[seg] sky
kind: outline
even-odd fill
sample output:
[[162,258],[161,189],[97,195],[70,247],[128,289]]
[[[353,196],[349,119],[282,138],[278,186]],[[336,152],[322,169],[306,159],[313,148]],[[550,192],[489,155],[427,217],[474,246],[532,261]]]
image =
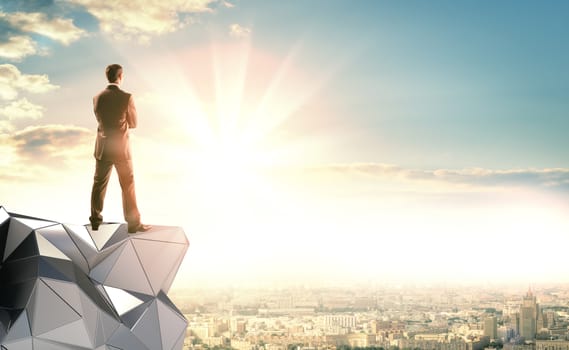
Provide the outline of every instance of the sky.
[[[138,201],[144,223],[183,227],[191,244],[173,287],[310,286],[399,281],[409,283],[522,283],[569,282],[565,257],[569,243],[569,44],[568,1],[367,1],[161,0],[104,2],[93,0],[1,0],[0,5],[0,205],[13,212],[74,224],[87,224],[94,167],[93,150],[97,125],[92,108],[92,97],[106,87],[105,66],[117,62],[124,67],[123,89],[133,94],[140,124],[130,133]],[[104,220],[123,222],[119,182],[114,174],[105,199]]]

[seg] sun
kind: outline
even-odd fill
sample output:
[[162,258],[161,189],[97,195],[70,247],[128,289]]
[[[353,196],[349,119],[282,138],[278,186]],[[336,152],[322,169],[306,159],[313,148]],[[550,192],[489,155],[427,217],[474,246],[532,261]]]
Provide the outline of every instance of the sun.
[[259,179],[260,174],[265,164],[261,150],[255,147],[256,145],[240,138],[241,135],[227,136],[228,135],[215,138],[209,143],[194,148],[191,157],[192,171],[200,177],[200,182],[214,189],[228,193],[234,192],[239,189],[248,188],[253,188]]
[[[290,53],[282,56],[253,47],[248,39],[238,41],[211,43],[198,47],[182,48],[174,55],[160,58],[160,64],[154,64],[152,74],[144,76],[153,87],[141,108],[148,115],[157,116],[150,122],[168,138],[168,143],[178,146],[169,148],[169,154],[162,154],[168,167],[172,167],[184,180],[184,186],[192,196],[197,190],[205,198],[215,198],[219,201],[237,201],[245,196],[264,195],[271,190],[271,176],[275,178],[279,167],[302,163],[306,156],[308,147],[313,147],[317,142],[313,136],[299,128],[292,130],[288,129],[293,115],[296,119],[302,106],[314,96],[325,81],[303,71],[301,62],[296,60],[297,48],[293,47]],[[316,152],[312,152],[310,157],[317,158]],[[149,57],[153,63],[156,58]]]
[[[170,126],[181,141],[179,159],[185,159],[188,175],[200,174],[200,180],[210,188],[242,187],[257,181],[262,169],[280,162],[288,144],[277,139],[274,135],[279,128],[307,98],[306,83],[294,67],[291,57],[280,58],[252,48],[249,42],[245,40],[238,43],[213,44],[209,47],[202,47],[183,52],[167,65],[162,66],[167,68],[160,76],[167,80],[163,85],[169,88],[161,96],[160,105],[165,107],[165,112],[174,122]],[[297,153],[294,157],[303,157]]]

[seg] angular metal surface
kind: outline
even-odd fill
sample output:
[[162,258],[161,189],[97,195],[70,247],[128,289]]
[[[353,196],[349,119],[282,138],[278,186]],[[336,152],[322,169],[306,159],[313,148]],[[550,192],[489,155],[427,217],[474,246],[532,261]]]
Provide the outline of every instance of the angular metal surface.
[[126,224],[102,224],[97,231],[92,231],[89,226],[69,225],[10,213],[0,206],[0,349],[17,350],[87,349],[108,350],[178,350],[182,348],[187,321],[166,294],[186,253],[189,244],[182,229],[177,227],[158,226],[147,233],[128,235]]
[[13,218],[10,219],[9,227],[6,239],[6,243],[3,258],[4,262],[16,249],[31,233],[34,230],[21,222]]
[[158,311],[156,301],[150,304],[150,305],[142,316],[132,329],[133,333],[150,349],[161,349],[162,339],[161,341],[160,326],[158,316]]
[[166,283],[169,272],[178,270],[178,258],[184,255],[187,247],[183,244],[158,241],[154,241],[139,239],[133,239],[132,242],[136,251],[143,268],[147,275],[154,294],[158,294],[158,292],[164,288],[169,288]]
[[113,305],[120,316],[143,303],[143,301],[124,290],[108,286],[104,286],[106,292],[113,304]]
[[42,235],[35,233],[36,240],[38,247],[39,255],[49,257],[61,259],[70,261],[71,259],[67,256],[57,247],[51,242]]
[[38,336],[39,340],[40,339],[48,340],[67,344],[71,346],[77,346],[87,348],[92,348],[93,346],[92,340],[87,331],[86,326],[83,319],[78,320],[59,327]]
[[103,283],[109,286],[125,289],[145,294],[152,294],[152,290],[146,274],[134,249],[131,242],[127,242],[119,257]]
[[127,349],[148,350],[155,350],[153,349],[149,349],[131,330],[131,329],[122,324],[118,328],[113,334],[109,340],[107,344],[114,347],[125,350]]
[[91,278],[100,283],[104,283],[107,277],[115,265],[118,259],[121,255],[122,250],[124,249],[124,245],[121,245],[104,259],[92,268],[89,274]]
[[30,316],[33,335],[39,335],[77,320],[81,319],[81,315],[77,311],[72,308],[43,281],[39,280],[36,285],[32,302],[31,307],[33,311]]
[[36,232],[45,238],[70,259],[76,265],[81,268],[84,272],[88,273],[89,267],[86,259],[63,225],[54,225],[36,230]]
[[80,315],[83,315],[83,307],[79,293],[79,289],[75,283],[68,282],[56,280],[48,278],[40,278],[45,284],[63,300]]
[[160,328],[160,332],[162,336],[162,349],[172,349],[177,339],[185,334],[187,326],[185,318],[174,311],[167,305],[158,300],[156,302],[158,312],[158,316]]
[[10,330],[6,336],[5,341],[8,342],[13,342],[23,338],[27,338],[31,336],[31,329],[28,317],[26,312],[22,312],[15,322],[14,322],[10,328]]
[[127,237],[127,233],[125,230],[121,230],[121,224],[104,224],[106,225],[101,225],[97,231],[92,231],[89,227],[88,231],[90,235],[95,243],[98,250],[101,250],[109,247],[113,244],[123,240]]
[[9,217],[10,217],[8,213],[5,209],[4,207],[0,206],[0,224],[1,224],[5,221],[9,219]]

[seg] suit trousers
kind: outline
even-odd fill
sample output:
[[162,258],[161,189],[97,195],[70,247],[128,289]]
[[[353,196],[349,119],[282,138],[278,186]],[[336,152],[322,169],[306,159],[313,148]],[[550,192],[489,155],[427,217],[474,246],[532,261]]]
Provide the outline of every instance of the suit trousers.
[[112,161],[106,160],[96,160],[96,166],[91,196],[91,215],[89,219],[92,224],[100,224],[103,220],[102,213],[106,191],[113,167],[114,166],[117,172],[122,192],[122,200],[124,217],[129,226],[137,226],[140,222],[140,214],[137,205],[136,199],[132,161],[128,159]]

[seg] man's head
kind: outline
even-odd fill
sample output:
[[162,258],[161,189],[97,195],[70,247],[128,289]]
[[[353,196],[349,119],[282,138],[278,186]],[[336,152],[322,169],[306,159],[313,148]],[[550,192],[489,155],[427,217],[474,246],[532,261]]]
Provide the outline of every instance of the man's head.
[[119,84],[122,82],[123,74],[122,66],[118,64],[112,64],[108,66],[107,67],[105,73],[109,83],[115,83]]

